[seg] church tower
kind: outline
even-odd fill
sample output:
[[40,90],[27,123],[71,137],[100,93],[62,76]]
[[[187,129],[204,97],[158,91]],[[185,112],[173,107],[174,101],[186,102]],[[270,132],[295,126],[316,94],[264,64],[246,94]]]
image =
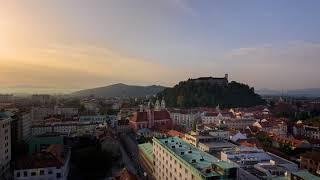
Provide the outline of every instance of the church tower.
[[155,106],[154,109],[156,111],[160,111],[160,104],[159,100],[156,100]]
[[166,100],[162,99],[161,104],[161,108],[163,111],[166,107],[165,101]]

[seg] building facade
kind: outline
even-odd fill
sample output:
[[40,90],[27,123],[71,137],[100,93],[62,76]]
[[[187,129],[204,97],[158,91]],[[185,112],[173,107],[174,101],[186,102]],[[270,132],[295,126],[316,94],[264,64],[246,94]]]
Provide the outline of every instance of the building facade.
[[70,149],[62,145],[51,145],[44,151],[39,152],[28,157],[17,160],[16,165],[14,172],[14,180],[38,180],[42,179],[51,180],[66,180],[68,179],[70,159],[71,154]]
[[196,120],[200,118],[200,113],[194,112],[190,110],[187,110],[173,109],[174,110],[170,110],[170,116],[172,120],[173,125],[176,125],[185,127],[187,129],[191,129],[193,124]]
[[170,115],[170,114],[166,109],[164,100],[162,100],[161,106],[160,104],[158,100],[157,100],[154,108],[152,109],[149,104],[148,107],[144,109],[143,107],[140,107],[140,111],[136,112],[134,112],[132,116],[129,121],[130,121],[130,127],[136,131],[140,129],[147,128],[154,129],[170,129],[172,126],[172,121]]
[[8,113],[4,112],[0,112],[0,180],[4,172],[9,171],[10,166],[11,156],[11,127],[10,125],[11,121],[11,117],[6,114]]
[[154,172],[154,176],[157,180],[172,179],[178,180],[182,179],[185,180],[218,179],[236,179],[237,173],[237,166],[232,163],[229,163],[225,161],[222,161],[209,154],[202,151],[176,137],[170,137],[172,138],[160,139],[153,138]]

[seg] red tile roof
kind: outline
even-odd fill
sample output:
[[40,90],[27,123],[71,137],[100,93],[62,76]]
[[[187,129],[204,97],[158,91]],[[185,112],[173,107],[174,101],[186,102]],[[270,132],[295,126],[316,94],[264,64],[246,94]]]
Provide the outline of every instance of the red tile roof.
[[184,134],[178,131],[174,130],[170,130],[166,132],[167,135],[172,136],[177,136],[181,138],[182,137],[184,137]]
[[16,169],[34,169],[38,168],[55,167],[60,167],[64,165],[65,158],[64,153],[64,146],[62,145],[50,145],[47,149],[47,150],[33,154],[32,156],[27,156],[20,159],[16,161]]

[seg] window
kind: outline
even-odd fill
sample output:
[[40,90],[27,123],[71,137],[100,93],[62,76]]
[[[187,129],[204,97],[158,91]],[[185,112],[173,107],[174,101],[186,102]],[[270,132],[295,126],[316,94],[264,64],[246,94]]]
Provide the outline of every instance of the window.
[[44,175],[44,170],[40,170],[40,175]]
[[24,171],[23,175],[24,173],[24,177],[27,177],[28,176],[28,172],[26,171]]
[[20,172],[17,172],[16,177],[20,177]]
[[51,169],[49,171],[48,169],[48,174],[52,174],[53,173]]
[[61,173],[57,173],[56,176],[56,178],[59,178],[57,179],[61,178]]
[[31,176],[36,176],[36,172],[31,172]]

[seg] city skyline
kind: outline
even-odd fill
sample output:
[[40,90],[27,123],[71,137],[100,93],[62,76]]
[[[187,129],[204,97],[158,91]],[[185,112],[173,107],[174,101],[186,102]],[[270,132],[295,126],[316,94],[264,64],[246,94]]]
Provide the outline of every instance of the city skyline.
[[255,1],[239,2],[223,1],[225,2],[205,1],[200,2],[176,0],[150,1],[67,1],[1,1],[0,13],[0,87],[10,89],[50,89],[54,91],[69,92],[73,90],[90,88],[108,85],[115,83],[123,83],[135,85],[157,85],[172,86],[182,80],[204,76],[222,76],[226,73],[230,74],[230,79],[250,85],[258,89],[264,88],[281,90],[311,88],[320,88],[319,72],[320,42],[319,36],[320,28],[320,22],[313,20],[320,15],[319,9],[320,1],[271,1],[259,2]]

